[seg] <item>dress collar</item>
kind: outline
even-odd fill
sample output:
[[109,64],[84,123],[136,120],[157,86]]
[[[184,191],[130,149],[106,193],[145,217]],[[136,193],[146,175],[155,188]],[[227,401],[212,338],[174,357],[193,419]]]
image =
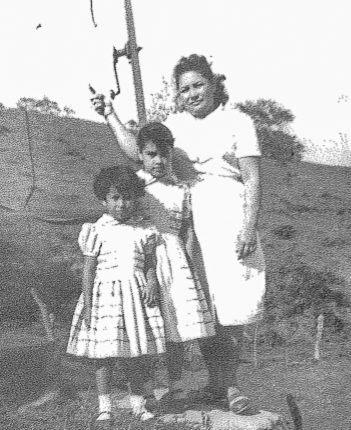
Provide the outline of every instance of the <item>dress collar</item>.
[[106,213],[105,212],[99,220],[102,226],[107,224],[112,225],[135,225],[139,224],[144,221],[148,219],[147,218],[141,215],[135,215],[133,216],[125,222],[122,223],[114,218],[110,215]]
[[178,180],[176,178],[174,174],[166,175],[163,177],[159,179],[154,177],[149,173],[142,169],[137,172],[137,173],[139,177],[145,181],[146,186],[150,185],[154,183],[158,182],[162,183],[166,185],[176,185],[178,184]]

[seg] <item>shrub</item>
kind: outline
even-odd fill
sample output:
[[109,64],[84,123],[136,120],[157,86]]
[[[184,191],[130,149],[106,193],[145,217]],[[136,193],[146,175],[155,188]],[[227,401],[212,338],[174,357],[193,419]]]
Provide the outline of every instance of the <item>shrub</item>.
[[297,338],[306,340],[310,340],[314,332],[317,316],[321,314],[325,315],[325,326],[331,332],[342,332],[344,325],[338,309],[346,305],[346,300],[342,293],[335,291],[335,287],[339,287],[345,282],[328,270],[316,270],[302,263],[293,263],[288,266],[283,266],[271,277],[265,300],[264,328],[266,341],[271,345],[288,343]]
[[278,227],[273,230],[274,235],[276,235],[279,239],[283,239],[287,240],[294,239],[292,238],[296,237],[297,233],[296,229],[291,225],[285,225]]

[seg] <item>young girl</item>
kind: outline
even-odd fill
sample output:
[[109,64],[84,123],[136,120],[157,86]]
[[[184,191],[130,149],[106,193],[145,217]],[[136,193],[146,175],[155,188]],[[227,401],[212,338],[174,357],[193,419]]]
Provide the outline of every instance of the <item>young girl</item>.
[[[136,215],[137,200],[144,194],[145,183],[128,167],[117,166],[101,170],[94,181],[94,193],[104,206],[106,212],[96,223],[83,225],[78,241],[84,257],[83,280],[83,291],[77,305],[73,319],[67,351],[71,354],[96,360],[97,364],[96,377],[99,400],[99,415],[96,421],[111,422],[113,418],[111,409],[110,382],[112,374],[111,359],[134,357],[130,362],[143,355],[163,353],[165,348],[164,324],[158,304],[158,285],[156,275],[156,264],[155,249],[158,238],[157,232]],[[145,375],[141,374],[143,367],[136,365],[125,369],[134,375],[130,380],[131,404],[134,412],[143,421],[154,417],[146,410],[143,390]]]

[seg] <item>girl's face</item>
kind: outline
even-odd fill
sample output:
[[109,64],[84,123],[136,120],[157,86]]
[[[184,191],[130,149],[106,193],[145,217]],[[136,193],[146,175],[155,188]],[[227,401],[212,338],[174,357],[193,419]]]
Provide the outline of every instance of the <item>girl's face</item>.
[[214,94],[215,89],[213,83],[196,71],[190,71],[182,74],[179,78],[178,86],[179,98],[180,103],[183,105],[184,109],[196,118],[204,118],[215,109]]
[[103,202],[102,203],[105,207],[108,214],[118,221],[122,222],[128,220],[133,215],[136,208],[136,199],[131,197],[126,198],[122,196],[115,185],[112,185]]
[[149,173],[155,178],[160,178],[169,172],[172,151],[172,147],[166,148],[162,151],[157,146],[153,141],[149,140],[142,149],[139,153],[139,157],[143,164],[144,170]]

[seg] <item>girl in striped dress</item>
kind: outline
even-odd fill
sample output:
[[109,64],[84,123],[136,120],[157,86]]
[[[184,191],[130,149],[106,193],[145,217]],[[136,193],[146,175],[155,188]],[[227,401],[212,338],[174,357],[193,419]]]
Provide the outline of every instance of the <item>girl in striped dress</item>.
[[[78,241],[84,257],[83,280],[83,291],[77,305],[74,315],[67,350],[69,354],[94,359],[97,363],[96,377],[99,400],[99,415],[96,423],[103,425],[113,419],[110,392],[110,382],[112,374],[112,366],[111,359],[133,357],[133,361],[137,357],[165,352],[164,323],[158,303],[158,284],[156,274],[156,248],[159,237],[157,231],[140,218],[135,216],[137,201],[144,193],[144,183],[129,167],[118,166],[103,169],[96,178],[94,184],[94,192],[107,211],[95,224],[84,224]],[[130,383],[131,393],[131,403],[134,413],[144,421],[154,416],[146,410],[143,389],[145,385],[145,375],[137,374],[142,372],[142,366],[127,366],[133,373]]]

